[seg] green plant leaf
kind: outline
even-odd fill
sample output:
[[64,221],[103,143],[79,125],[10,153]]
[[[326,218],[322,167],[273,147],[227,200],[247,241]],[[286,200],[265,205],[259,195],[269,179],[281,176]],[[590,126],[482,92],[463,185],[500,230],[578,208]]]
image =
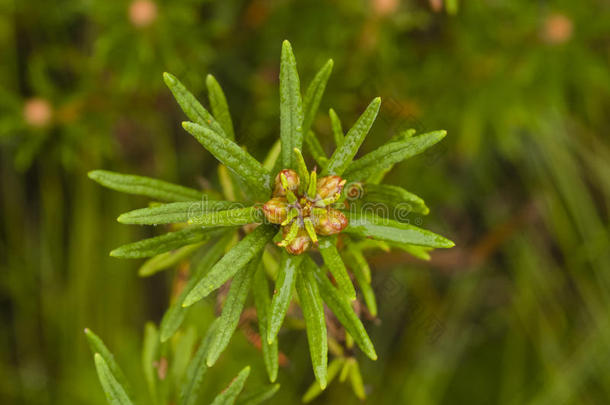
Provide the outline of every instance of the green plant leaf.
[[356,293],[346,268],[336,246],[336,237],[332,236],[328,237],[320,237],[319,242],[319,249],[326,265],[336,281],[339,291],[345,295],[350,300],[356,300]]
[[254,277],[253,288],[254,301],[258,320],[259,331],[261,338],[261,348],[267,373],[271,382],[274,382],[277,378],[279,365],[278,358],[278,338],[269,344],[266,338],[268,334],[269,312],[271,300],[269,296],[269,289],[267,280],[263,266],[259,266],[259,268],[256,272]]
[[155,325],[151,322],[147,322],[145,326],[142,354],[142,368],[145,378],[152,403],[155,404],[158,402],[156,369],[154,364],[158,359],[159,348],[160,344],[158,331]]
[[199,102],[176,77],[166,72],[162,75],[165,83],[171,91],[183,111],[190,120],[198,124],[211,130],[215,133],[222,137],[227,137],[223,129],[219,123]]
[[197,201],[203,199],[205,195],[203,192],[186,187],[147,177],[119,173],[103,170],[96,170],[88,172],[88,177],[105,187],[121,192],[136,195],[140,195],[163,201],[167,201],[171,202],[178,201]]
[[193,135],[201,145],[203,145],[213,156],[239,176],[253,190],[257,193],[257,197],[264,199],[268,197],[271,191],[272,183],[272,179],[270,173],[253,157],[234,142],[217,134],[213,131],[203,126],[190,122],[183,122],[184,129]]
[[186,307],[191,305],[205,297],[211,292],[217,289],[258,254],[273,237],[277,232],[277,228],[271,225],[263,224],[256,228],[229,251],[210,270],[203,279],[198,282],[188,294],[183,304]]
[[[346,261],[351,268],[353,272],[367,307],[372,316],[377,316],[377,305],[374,291],[370,284],[370,270],[368,267],[368,263],[364,267],[359,258],[357,260],[352,252],[357,252],[362,253],[353,245],[352,251],[349,250],[345,253]],[[368,274],[365,269],[368,269],[369,273]],[[367,280],[367,273],[369,278]]]
[[260,257],[255,257],[243,268],[236,273],[232,280],[229,292],[226,299],[220,316],[218,329],[211,342],[206,361],[208,367],[213,366],[221,354],[227,346],[238,325],[240,317],[249,291],[253,275],[258,267],[260,261]]
[[294,148],[302,149],[303,135],[303,109],[300,90],[300,83],[296,65],[296,61],[289,41],[285,40],[282,45],[280,72],[280,136],[282,144],[282,162],[283,168],[295,168],[293,152]]
[[367,238],[372,238],[389,242],[405,243],[414,245],[438,248],[449,248],[455,245],[452,241],[430,231],[422,229],[412,225],[380,217],[370,213],[348,213],[349,224],[343,231],[347,233]]
[[203,242],[185,246],[178,249],[160,254],[149,259],[139,267],[138,274],[141,277],[147,277],[157,273],[158,272],[169,268],[186,259],[196,252],[203,244]]
[[218,318],[211,323],[194,356],[187,367],[186,373],[181,386],[179,400],[179,405],[196,405],[204,375],[209,367],[206,364],[206,359],[210,344],[214,335],[215,335],[219,323]]
[[211,405],[230,405],[234,404],[237,397],[242,390],[246,380],[248,378],[250,371],[250,367],[246,366],[233,380],[228,387],[223,390],[214,400]]
[[268,400],[276,394],[280,387],[280,384],[273,384],[273,385],[262,387],[255,391],[247,395],[243,396],[243,398],[237,401],[237,405],[258,405],[263,403]]
[[273,296],[270,308],[269,324],[266,339],[269,344],[275,340],[283,322],[292,297],[292,292],[294,288],[296,280],[296,273],[299,266],[303,259],[303,255],[296,256],[290,255],[282,250],[282,257],[276,282]]
[[431,258],[429,252],[433,248],[429,248],[424,246],[418,246],[402,243],[391,242],[389,246],[395,247],[404,251],[419,259],[428,261]]
[[116,361],[113,355],[98,336],[88,328],[85,328],[84,332],[90,347],[92,354],[99,354],[103,359],[106,365],[110,370],[112,374],[121,386],[122,386],[131,398],[132,392],[130,386],[123,372]]
[[303,101],[303,106],[304,116],[303,120],[302,133],[307,133],[309,130],[314,120],[327,84],[329,77],[332,72],[333,64],[333,60],[329,59],[321,69],[317,73],[307,89]]
[[240,226],[253,223],[260,223],[264,221],[264,216],[260,208],[256,206],[240,208],[210,212],[202,215],[190,218],[188,223],[191,224],[208,227],[209,226]]
[[228,139],[234,140],[235,138],[233,125],[227,101],[224,93],[218,82],[213,75],[208,74],[206,78],[206,85],[208,90],[211,109],[214,116],[222,128],[225,135]]
[[[339,372],[342,368],[345,362],[345,358],[339,357],[331,361],[328,366],[327,379],[328,384],[337,376]],[[311,385],[303,396],[302,400],[305,404],[311,401],[321,394],[323,390],[317,381]]]
[[323,174],[331,174],[341,176],[350,164],[364,140],[370,129],[376,117],[382,100],[378,97],[373,100],[346,135],[341,145],[334,152],[329,161],[327,168]]
[[359,367],[356,358],[352,358],[347,361],[351,361],[352,363],[349,369],[349,376],[350,380],[353,390],[356,395],[360,400],[364,400],[366,398],[365,391]]
[[314,374],[322,389],[326,388],[327,382],[327,366],[328,352],[327,333],[324,312],[324,307],[314,275],[308,266],[302,266],[297,273],[296,288],[305,321],[307,335]]
[[350,303],[332,284],[324,272],[314,263],[312,259],[308,258],[307,265],[311,268],[314,273],[319,286],[320,293],[324,301],[349,334],[353,337],[355,342],[366,355],[373,360],[378,359],[374,347],[362,323],[354,311]]
[[207,240],[217,235],[219,231],[213,228],[188,227],[181,230],[142,240],[121,246],[110,252],[110,256],[120,258],[142,258],[154,256],[184,246],[189,245]]
[[95,353],[94,358],[96,368],[99,380],[106,395],[107,401],[112,405],[128,405],[133,403],[129,397],[126,390],[119,382],[100,353]]
[[412,137],[407,137],[398,141],[386,144],[378,148],[359,159],[351,163],[344,173],[344,177],[353,180],[364,180],[375,173],[388,168],[395,164],[422,152],[437,143],[445,137],[446,131],[440,130]]
[[163,316],[160,327],[160,338],[161,342],[167,341],[178,329],[182,323],[186,315],[188,308],[183,307],[182,305],[186,297],[191,290],[204,276],[209,269],[218,261],[225,251],[226,247],[233,238],[234,232],[229,232],[222,236],[221,239],[207,250],[202,257],[196,264],[193,274],[180,294],[170,306]]
[[147,208],[133,210],[118,216],[117,221],[124,224],[152,225],[176,223],[185,223],[190,219],[211,212],[230,209],[230,208],[239,207],[239,204],[232,202],[203,199],[199,201],[169,203]]
[[319,141],[315,135],[312,131],[308,131],[305,136],[305,143],[310,153],[318,165],[322,168],[326,168],[328,164],[328,159],[325,152]]
[[346,250],[347,255],[353,260],[353,265],[359,267],[367,283],[371,283],[371,272],[370,267],[360,247],[350,238],[346,236],[343,240]]
[[277,162],[279,162],[278,158],[279,158],[281,151],[281,141],[277,140],[273,145],[269,151],[263,163],[263,167],[268,170],[272,172]]
[[412,213],[419,213],[425,215],[429,214],[429,209],[426,205],[423,199],[401,187],[390,185],[383,185],[364,183],[362,185],[363,192],[361,198],[358,202],[370,204],[383,204],[393,215],[396,219],[405,219]]
[[331,126],[336,147],[339,147],[343,142],[344,138],[344,134],[342,125],[340,120],[334,109],[330,108],[329,111],[329,115],[331,122]]

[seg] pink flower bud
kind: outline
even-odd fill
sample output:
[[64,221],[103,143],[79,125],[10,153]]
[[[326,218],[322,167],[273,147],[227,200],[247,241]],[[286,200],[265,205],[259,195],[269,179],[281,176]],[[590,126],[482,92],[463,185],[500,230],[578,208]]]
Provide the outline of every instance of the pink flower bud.
[[287,201],[285,197],[274,197],[263,205],[262,209],[265,216],[268,221],[275,224],[281,224],[286,218],[288,214],[288,208]]
[[[311,239],[307,233],[304,229],[300,229],[298,233],[296,238],[289,243],[285,248],[288,253],[294,255],[299,255],[303,253],[310,247]],[[285,231],[289,227],[284,227]]]
[[347,181],[338,176],[334,175],[330,176],[326,176],[318,179],[317,184],[317,194],[321,199],[332,198],[339,198],[340,195],[346,182]]
[[281,176],[282,174],[286,177],[288,188],[291,192],[296,192],[299,185],[300,180],[298,174],[294,170],[288,169],[284,169],[278,173],[275,179],[275,187],[273,195],[277,197],[278,196],[286,196],[286,191],[283,186],[281,180]]
[[131,3],[128,11],[129,19],[133,26],[140,28],[146,27],[152,24],[155,20],[157,16],[157,5],[153,1],[149,0],[136,0]]
[[312,217],[313,224],[317,234],[322,235],[332,235],[341,232],[348,224],[347,218],[341,211],[330,208],[322,212],[315,211]]

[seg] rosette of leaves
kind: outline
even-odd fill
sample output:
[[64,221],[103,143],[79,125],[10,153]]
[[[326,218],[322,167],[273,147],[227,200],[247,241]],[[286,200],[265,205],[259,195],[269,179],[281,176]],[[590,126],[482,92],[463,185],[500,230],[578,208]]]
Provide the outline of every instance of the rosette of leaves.
[[[380,184],[384,176],[394,165],[431,147],[445,136],[444,130],[415,136],[414,131],[401,132],[384,145],[359,158],[354,159],[377,115],[382,100],[375,98],[345,134],[335,110],[329,111],[336,148],[330,157],[326,155],[311,127],[333,66],[331,59],[321,68],[302,95],[295,59],[289,41],[282,45],[280,73],[280,139],[261,163],[237,144],[225,95],[214,77],[207,76],[211,112],[201,105],[177,78],[166,73],[163,79],[190,121],[183,123],[183,128],[221,162],[218,173],[224,199],[213,192],[206,192],[144,177],[101,171],[90,172],[89,176],[103,185],[119,191],[147,196],[155,201],[152,206],[125,213],[118,218],[120,223],[146,225],[173,224],[172,232],[116,248],[110,255],[121,258],[151,258],[140,268],[140,274],[147,275],[169,267],[192,256],[196,257],[189,281],[161,320],[159,339],[165,342],[179,329],[189,307],[208,296],[226,283],[231,283],[206,358],[206,366],[212,366],[226,347],[238,324],[250,290],[254,299],[264,361],[270,380],[275,381],[278,370],[278,334],[293,300],[299,304],[304,320],[318,390],[324,389],[332,377],[327,366],[328,348],[353,342],[372,360],[377,358],[373,344],[352,305],[357,298],[355,281],[370,315],[377,315],[375,296],[371,284],[371,272],[363,251],[370,248],[401,249],[425,260],[431,249],[453,247],[453,242],[432,232],[410,225],[409,213],[428,214],[428,209],[422,199],[400,187]],[[340,324],[344,333],[338,337],[327,331],[327,321]],[[302,154],[303,148],[314,159],[315,169],[309,172]],[[361,381],[357,367],[348,367],[352,381]],[[274,283],[273,294],[269,288],[270,279]]]

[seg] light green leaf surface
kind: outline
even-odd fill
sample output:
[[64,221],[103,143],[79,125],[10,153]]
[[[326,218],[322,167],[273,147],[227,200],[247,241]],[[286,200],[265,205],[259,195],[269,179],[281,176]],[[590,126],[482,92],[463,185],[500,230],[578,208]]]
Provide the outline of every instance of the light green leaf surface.
[[157,370],[154,363],[158,360],[158,353],[160,344],[158,331],[155,325],[151,322],[147,322],[145,326],[142,353],[142,369],[147,385],[148,390],[152,403],[154,404],[158,403],[157,384]]
[[[327,377],[327,382],[329,383],[337,376],[339,372],[342,368],[345,362],[345,359],[341,357],[332,360],[328,366]],[[302,401],[304,403],[310,402],[322,393],[323,389],[322,389],[317,381],[311,385],[303,396]]]
[[273,385],[262,387],[238,400],[237,403],[239,405],[258,405],[264,403],[276,394],[280,387],[280,384],[273,384]]
[[149,259],[139,267],[138,274],[141,277],[147,277],[169,268],[188,258],[198,250],[203,244],[203,242],[185,246],[178,249],[160,254]]
[[271,382],[274,382],[277,378],[279,364],[278,349],[278,339],[274,339],[273,343],[268,343],[266,336],[268,336],[269,313],[271,300],[269,294],[269,289],[267,280],[263,266],[259,266],[259,268],[256,272],[254,277],[253,288],[254,301],[258,320],[259,331],[261,339],[261,348],[264,362],[267,373]]
[[333,276],[336,282],[340,292],[344,294],[349,300],[354,300],[356,297],[356,293],[346,268],[336,246],[337,238],[330,235],[325,237],[320,237],[319,242],[319,249],[326,265]]
[[333,60],[329,59],[325,64],[317,73],[307,89],[303,101],[303,106],[304,116],[302,129],[302,133],[307,133],[309,130],[314,120],[327,84],[329,77],[332,72],[333,64]]
[[213,75],[208,74],[206,78],[206,84],[211,108],[214,116],[222,128],[225,135],[228,139],[233,140],[235,139],[234,130],[232,121],[227,101],[224,93],[218,82]]
[[272,343],[276,338],[284,319],[290,303],[296,280],[296,274],[299,266],[303,259],[303,255],[295,256],[290,255],[282,250],[282,257],[271,304],[270,309],[268,332],[266,339],[268,343]]
[[133,403],[130,399],[124,387],[119,382],[100,353],[95,353],[94,358],[97,374],[109,404],[114,405],[129,405]]
[[199,201],[185,202],[179,202],[164,204],[148,208],[137,209],[123,214],[118,217],[118,222],[125,224],[152,225],[175,223],[185,223],[190,219],[204,214],[205,213],[225,210],[239,206],[239,204],[232,202],[203,199]]
[[331,126],[336,147],[339,147],[343,142],[344,138],[344,134],[342,125],[340,120],[334,109],[330,108],[329,111],[329,115],[331,122]]
[[208,227],[211,226],[240,226],[253,223],[259,223],[263,222],[264,218],[262,211],[259,207],[252,206],[252,207],[230,209],[228,210],[214,211],[190,218],[188,222],[190,224]]
[[303,135],[303,109],[300,90],[300,83],[296,65],[296,61],[292,49],[291,44],[285,40],[282,45],[280,72],[280,136],[282,144],[282,153],[281,155],[283,168],[295,168],[293,160],[293,148],[302,149]]
[[246,380],[248,378],[250,371],[250,367],[248,366],[243,369],[240,372],[233,380],[228,387],[223,390],[214,400],[211,405],[230,405],[234,404],[237,397],[242,390]]
[[305,136],[305,143],[307,147],[309,152],[312,156],[318,165],[322,168],[326,168],[328,164],[328,159],[324,150],[319,141],[315,135],[312,131],[308,131]]

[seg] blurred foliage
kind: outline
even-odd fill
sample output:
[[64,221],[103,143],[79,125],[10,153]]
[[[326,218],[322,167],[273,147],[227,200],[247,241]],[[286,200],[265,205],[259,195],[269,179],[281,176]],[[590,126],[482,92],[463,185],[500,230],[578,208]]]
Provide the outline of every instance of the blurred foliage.
[[[161,319],[177,272],[139,280],[136,264],[112,259],[106,253],[122,243],[152,235],[142,228],[126,229],[107,220],[139,205],[118,194],[104,192],[86,179],[86,171],[99,167],[157,177],[187,185],[205,185],[217,164],[178,128],[182,116],[161,83],[161,71],[173,71],[198,95],[203,91],[205,74],[212,71],[223,85],[232,108],[237,139],[261,159],[278,135],[277,61],[280,41],[288,37],[299,52],[299,70],[306,83],[329,57],[335,58],[335,70],[320,108],[334,107],[344,122],[352,122],[373,95],[383,97],[381,113],[362,152],[368,152],[402,129],[447,129],[449,135],[440,147],[393,170],[386,179],[418,192],[443,220],[423,224],[458,242],[452,251],[434,253],[430,262],[415,261],[402,254],[371,256],[374,284],[380,298],[378,318],[366,325],[379,355],[378,362],[358,361],[370,403],[605,404],[610,398],[609,251],[610,151],[605,130],[610,123],[610,5],[605,0],[539,2],[498,0],[452,1],[448,13],[442,0],[226,1],[164,0],[132,19],[132,1],[0,0],[0,322],[0,402],[36,404],[104,404],[82,328],[88,326],[104,337],[132,381],[141,381],[140,359],[144,323]],[[286,358],[275,403],[297,403],[313,381],[304,334],[290,332],[281,348]],[[263,364],[246,333],[238,335],[205,382],[208,392],[217,392],[246,364],[253,365],[249,384],[265,381]],[[332,385],[317,401],[321,403],[358,403],[347,382]],[[188,321],[203,331],[214,315],[214,302],[208,302]],[[332,146],[330,123],[320,114],[315,126],[318,133],[328,135],[324,147]]]

